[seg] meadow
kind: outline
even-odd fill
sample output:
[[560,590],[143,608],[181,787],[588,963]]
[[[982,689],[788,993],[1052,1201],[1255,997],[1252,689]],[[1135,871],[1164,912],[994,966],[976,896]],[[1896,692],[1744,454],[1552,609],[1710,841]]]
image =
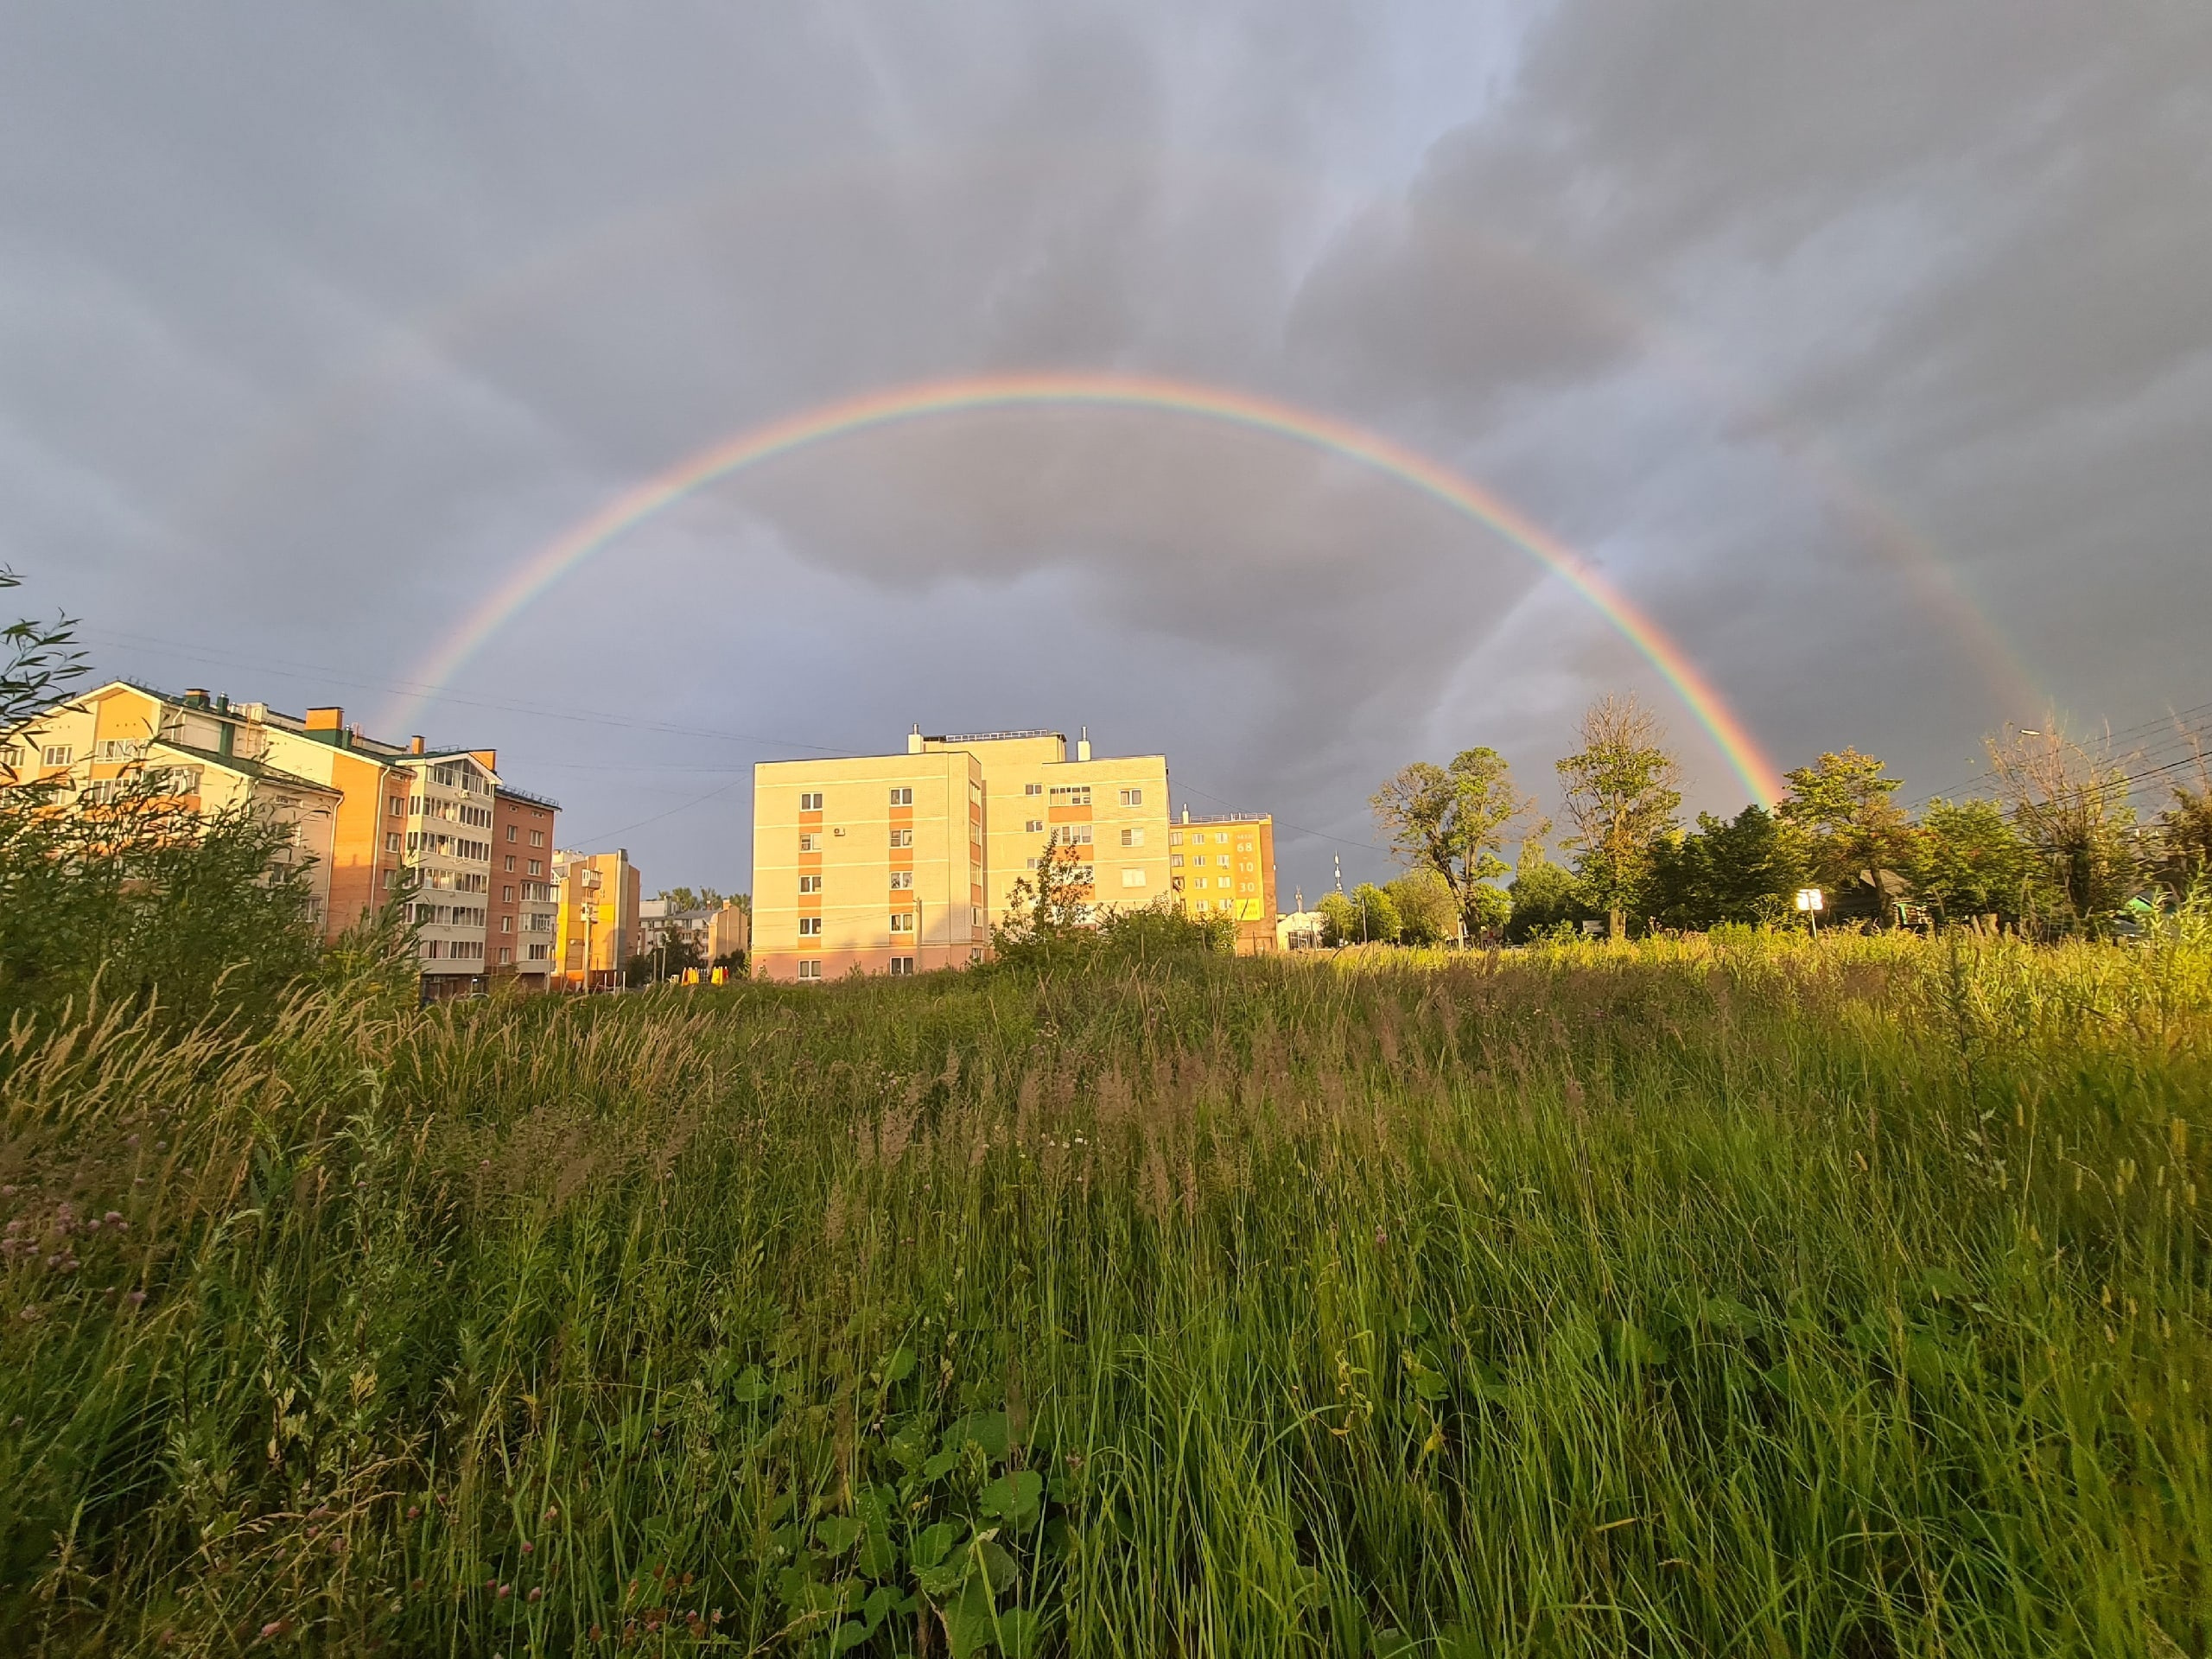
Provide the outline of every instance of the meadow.
[[2212,1649],[2211,946],[2185,939],[2044,948],[1993,937],[1789,938],[1746,931],[1692,940],[1420,959],[1093,961],[1075,968],[415,1008],[344,982],[304,990],[270,1020],[179,1028],[119,1006],[18,1022],[0,1058],[0,1645],[24,1652],[1326,1654],[2202,1654]]

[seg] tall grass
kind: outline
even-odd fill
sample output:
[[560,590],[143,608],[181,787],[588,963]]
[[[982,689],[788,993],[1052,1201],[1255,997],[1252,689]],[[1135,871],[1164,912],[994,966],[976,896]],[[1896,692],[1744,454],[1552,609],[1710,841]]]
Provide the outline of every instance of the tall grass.
[[1115,973],[971,975],[392,1012],[317,990],[264,1034],[170,1034],[98,1008],[3,1052],[0,1271],[0,1592],[10,1644],[37,1651],[751,1652],[2201,1654],[2212,1643],[2212,1325],[2203,1194],[2212,1175],[2212,951],[1965,940],[1786,940],[1745,936],[1427,964],[1185,960]]

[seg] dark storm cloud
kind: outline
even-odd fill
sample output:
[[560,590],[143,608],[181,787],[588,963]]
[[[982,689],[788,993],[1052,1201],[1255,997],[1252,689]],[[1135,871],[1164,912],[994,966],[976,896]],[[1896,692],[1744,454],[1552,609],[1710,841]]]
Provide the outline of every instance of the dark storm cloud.
[[[1061,366],[1179,375],[1306,402],[1459,464],[1568,537],[1684,640],[1784,760],[1854,741],[1938,783],[2013,706],[1913,562],[1914,534],[1939,545],[2056,696],[2125,721],[2196,695],[2212,432],[2212,56],[2201,8],[1615,6],[1573,0],[1523,14],[1309,4],[1049,6],[976,1],[946,7],[668,5],[645,14],[517,5],[260,16],[195,6],[19,10],[0,27],[0,486],[11,503],[0,552],[111,630],[117,666],[317,701],[312,662],[371,707],[520,556],[642,476],[746,426],[898,380]],[[1088,721],[1109,747],[1167,748],[1179,784],[1360,840],[1373,779],[1414,754],[1497,741],[1542,781],[1581,701],[1615,683],[1665,689],[1529,563],[1433,503],[1316,452],[1170,416],[979,415],[844,441],[763,468],[634,532],[499,635],[431,720],[444,736],[488,737],[569,800],[573,831],[614,830],[693,799],[749,748],[480,707],[505,700],[851,747],[931,725]],[[634,832],[652,874],[743,880],[743,791]],[[1701,803],[1732,807],[1738,787],[1676,709]],[[1292,842],[1285,874],[1313,887],[1325,844]]]

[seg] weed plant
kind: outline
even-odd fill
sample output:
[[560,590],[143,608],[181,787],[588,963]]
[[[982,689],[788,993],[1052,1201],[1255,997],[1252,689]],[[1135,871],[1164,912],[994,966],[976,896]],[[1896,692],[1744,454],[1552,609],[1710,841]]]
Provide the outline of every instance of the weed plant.
[[1439,960],[1161,961],[414,1009],[327,983],[301,992],[270,1028],[175,1032],[125,1007],[17,1028],[0,1058],[0,1610],[7,1647],[41,1652],[750,1653],[2160,1655],[2212,1647],[2212,1346],[2204,1192],[2212,1180],[2212,950],[2177,939],[2135,948],[1959,938],[1795,940],[1744,931],[1702,940]]

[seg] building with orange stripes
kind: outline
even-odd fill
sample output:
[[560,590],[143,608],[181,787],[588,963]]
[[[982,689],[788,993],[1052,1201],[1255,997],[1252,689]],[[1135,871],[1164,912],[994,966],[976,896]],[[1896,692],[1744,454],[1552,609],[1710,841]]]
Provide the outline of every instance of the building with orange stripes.
[[311,708],[301,717],[194,688],[178,696],[117,679],[46,711],[0,742],[0,762],[16,755],[16,779],[54,785],[68,796],[116,788],[129,772],[155,767],[196,810],[213,812],[244,804],[294,827],[285,856],[305,864],[318,924],[330,938],[403,898],[416,931],[426,995],[457,995],[506,977],[543,988],[553,968],[556,901],[543,868],[550,860],[557,804],[516,788],[499,777],[494,751],[428,751],[419,736],[404,747],[366,737],[336,705]]
[[[856,971],[901,975],[982,961],[994,928],[1006,921],[1014,890],[1055,842],[1077,848],[1090,902],[1100,908],[1142,906],[1178,894],[1172,866],[1176,834],[1169,820],[1167,766],[1165,756],[1094,757],[1089,741],[1045,729],[926,736],[915,730],[904,754],[760,763],[754,772],[753,916],[754,972],[770,979],[814,982]],[[1227,861],[1266,864],[1264,882],[1251,871],[1253,922],[1264,904],[1268,949],[1274,940],[1272,835],[1250,820],[1217,855],[1209,847],[1207,908],[1217,902],[1211,880],[1240,874]],[[1217,898],[1228,906],[1248,896],[1226,887]]]

